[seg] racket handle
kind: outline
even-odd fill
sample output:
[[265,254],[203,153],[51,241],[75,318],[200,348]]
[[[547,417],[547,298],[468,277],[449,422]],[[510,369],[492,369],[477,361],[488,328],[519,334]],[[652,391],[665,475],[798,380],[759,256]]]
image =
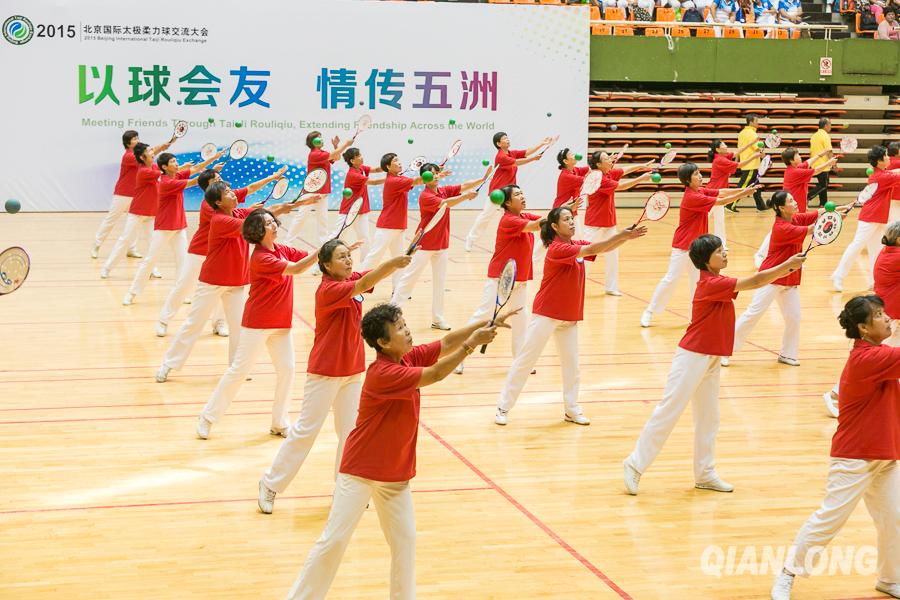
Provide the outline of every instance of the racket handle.
[[480,349],[480,353],[482,354],[486,354],[487,344],[483,344]]

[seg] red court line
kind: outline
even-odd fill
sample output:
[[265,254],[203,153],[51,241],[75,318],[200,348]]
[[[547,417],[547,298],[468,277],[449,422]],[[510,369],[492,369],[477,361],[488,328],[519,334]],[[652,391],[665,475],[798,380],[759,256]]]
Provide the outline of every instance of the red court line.
[[628,594],[585,557],[580,553],[534,514],[496,483],[464,456],[453,446],[423,422],[419,421],[420,426],[488,485],[492,489],[496,491],[554,541],[614,591],[623,599],[631,600],[633,598]]
[[[237,498],[235,499],[219,499],[146,503],[139,503],[116,505],[102,505],[27,509],[0,511],[3,515],[54,512],[97,510],[132,508],[159,507],[192,505],[252,502],[256,498]],[[473,487],[446,488],[417,490],[412,490],[412,493],[446,493],[462,491],[481,491],[493,489],[487,486],[477,486]],[[331,498],[332,494],[321,494],[319,495],[285,496],[278,496],[282,500]]]

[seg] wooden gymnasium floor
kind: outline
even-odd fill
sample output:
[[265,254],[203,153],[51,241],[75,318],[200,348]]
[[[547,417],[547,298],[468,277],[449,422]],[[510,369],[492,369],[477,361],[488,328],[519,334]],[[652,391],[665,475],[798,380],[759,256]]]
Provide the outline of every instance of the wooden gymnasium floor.
[[[773,307],[722,376],[718,470],[738,488],[732,495],[693,490],[691,420],[686,413],[635,498],[624,494],[621,464],[661,393],[676,344],[686,325],[686,285],[683,281],[667,312],[647,331],[638,327],[639,316],[666,267],[677,210],[621,251],[621,298],[602,296],[602,263],[590,267],[585,322],[580,326],[581,402],[593,425],[582,427],[563,423],[558,358],[550,343],[506,428],[493,425],[494,406],[510,360],[508,338],[502,335],[486,356],[474,355],[462,376],[453,375],[423,393],[417,476],[413,481],[417,526],[417,583],[421,598],[767,598],[772,574],[713,577],[701,572],[700,558],[707,545],[736,546],[738,559],[746,546],[787,545],[822,497],[834,420],[826,418],[820,397],[842,369],[848,347],[834,321],[845,295],[829,292],[827,277],[855,229],[855,222],[835,245],[813,253],[804,271],[802,366],[794,369],[774,362],[781,335],[781,316]],[[138,262],[131,258],[103,282],[97,274],[113,240],[106,242],[99,261],[87,255],[100,214],[0,214],[0,246],[22,244],[33,257],[31,276],[21,290],[0,299],[0,462],[0,598],[283,598],[329,511],[335,439],[330,419],[301,471],[270,517],[256,512],[257,481],[279,447],[280,439],[267,435],[274,371],[266,356],[208,442],[194,438],[195,418],[226,366],[226,341],[206,333],[183,369],[162,386],[152,379],[164,351],[188,310],[184,306],[165,340],[153,336],[157,308],[174,280],[170,256],[161,265],[165,279],[152,281],[133,307],[119,304]],[[372,508],[360,523],[332,588],[332,598],[385,598],[390,557]],[[467,255],[461,241],[476,212],[455,212],[447,300],[449,323],[463,325],[480,296],[493,234]],[[772,220],[747,209],[728,217],[732,276],[752,272],[752,253]],[[299,409],[313,321],[312,298],[318,278],[297,276],[294,330],[297,367],[292,414]],[[804,579],[795,587],[797,599],[875,597],[873,576],[849,575]],[[430,277],[427,270],[406,310],[417,343],[437,338],[430,328]],[[846,545],[874,544],[874,527],[861,506],[835,542]],[[864,287],[858,269],[846,280],[849,291]],[[389,286],[381,285],[367,305],[387,299]],[[629,224],[638,212],[621,209],[620,220]],[[736,300],[739,313],[749,302],[750,292]]]

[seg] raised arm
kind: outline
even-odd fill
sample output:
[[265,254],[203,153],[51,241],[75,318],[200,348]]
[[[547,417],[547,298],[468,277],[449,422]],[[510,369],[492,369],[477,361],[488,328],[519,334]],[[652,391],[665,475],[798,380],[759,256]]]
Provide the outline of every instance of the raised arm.
[[310,268],[318,262],[318,254],[319,250],[311,253],[306,257],[298,261],[289,263],[284,270],[284,274],[289,275],[295,275],[303,272]]
[[287,170],[288,166],[282,166],[281,168],[271,175],[252,183],[247,186],[248,194],[252,194],[266,186],[267,184],[280,178]]
[[733,201],[752,195],[757,190],[762,188],[761,184],[760,185],[749,186],[745,188],[740,188],[732,190],[721,190],[715,204],[718,205],[723,205],[731,203]]
[[470,191],[447,199],[441,203],[447,205],[448,208],[451,208],[463,202],[473,199],[477,196],[476,192]]
[[386,180],[386,175],[385,177],[373,179],[369,178],[366,182],[366,185],[373,186],[383,185],[384,184]]
[[652,173],[646,172],[638,177],[630,180],[620,180],[616,188],[616,191],[622,191],[630,189],[638,185],[647,181],[652,177]]
[[216,161],[224,155],[225,151],[221,150],[209,159],[202,162],[197,165],[190,168],[190,176],[194,175],[205,170],[211,164]]
[[739,147],[736,151],[736,155],[739,156],[748,149],[755,145],[759,140],[758,136],[754,136],[754,138],[750,140],[744,145]]
[[644,236],[647,232],[647,228],[642,225],[634,228],[630,227],[623,230],[606,240],[597,242],[580,247],[578,257],[581,258],[611,251],[617,248],[629,240],[638,238]]
[[534,154],[538,152],[550,143],[552,138],[548,137],[545,137],[536,145],[526,149],[526,157],[529,157]]
[[747,164],[755,160],[760,159],[764,156],[764,153],[760,151],[753,154],[746,159],[738,162],[738,169],[743,168]]
[[647,162],[629,167],[623,169],[623,176],[628,175],[637,171],[647,170],[652,168],[655,163],[656,162],[652,160],[647,161]]
[[411,262],[412,256],[403,255],[392,258],[382,263],[356,281],[354,288],[354,294],[359,294],[374,287],[380,281],[394,273],[396,270],[404,268]]
[[335,136],[332,140],[332,142],[334,149],[329,155],[329,160],[334,161],[341,157],[341,156],[346,149],[349,148],[353,141],[352,138],[350,138],[341,143],[339,136]]
[[735,291],[742,291],[756,289],[768,284],[801,267],[806,258],[804,254],[798,254],[789,258],[779,265],[759,272],[752,276],[738,279],[735,287]]
[[[813,177],[827,170],[836,164],[838,160],[837,157],[833,157],[818,167],[814,170]],[[824,152],[819,154],[825,154]]]
[[485,182],[493,169],[490,165],[486,169],[485,173],[480,179],[469,180],[464,182],[460,185],[461,189],[461,192],[465,192]]

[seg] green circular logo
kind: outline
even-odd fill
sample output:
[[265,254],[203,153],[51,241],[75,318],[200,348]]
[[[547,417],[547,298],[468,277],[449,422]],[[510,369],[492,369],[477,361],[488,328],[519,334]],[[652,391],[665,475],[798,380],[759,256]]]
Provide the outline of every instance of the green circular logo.
[[21,45],[30,41],[34,33],[34,26],[28,18],[20,15],[15,15],[6,19],[3,24],[3,37],[10,43],[16,45]]

